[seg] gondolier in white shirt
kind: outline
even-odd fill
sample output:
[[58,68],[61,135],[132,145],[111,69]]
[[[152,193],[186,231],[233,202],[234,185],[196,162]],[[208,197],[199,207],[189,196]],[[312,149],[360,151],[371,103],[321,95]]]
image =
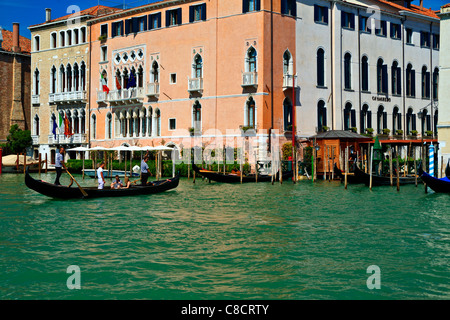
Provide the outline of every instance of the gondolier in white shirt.
[[143,159],[141,163],[141,184],[143,185],[147,185],[147,181],[149,176],[148,170],[149,168],[147,163],[148,159],[148,158],[147,154]]
[[98,189],[103,189],[104,187],[105,182],[103,173],[103,169],[106,163],[102,162],[97,170],[98,184]]
[[59,186],[60,185],[61,185],[59,180],[61,176],[62,172],[62,168],[66,169],[64,162],[64,149],[62,146],[59,151],[60,152],[56,154],[55,162],[56,178],[54,184]]

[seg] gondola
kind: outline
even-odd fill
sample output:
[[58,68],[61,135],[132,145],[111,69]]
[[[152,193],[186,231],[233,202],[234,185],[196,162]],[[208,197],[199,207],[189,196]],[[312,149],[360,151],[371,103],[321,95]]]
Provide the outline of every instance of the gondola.
[[424,183],[434,191],[437,193],[450,193],[450,179],[447,177],[440,178],[436,178],[432,176],[426,172],[420,169],[419,170],[420,177]]
[[[120,177],[125,177],[125,171],[119,170],[114,170],[110,171],[105,169],[103,172],[104,178],[109,178],[114,177],[117,175]],[[97,171],[94,169],[84,169],[84,174],[90,177],[91,178],[97,178]],[[139,177],[140,175],[139,173],[133,172],[132,173],[132,177]],[[127,175],[130,176],[130,174],[131,173],[127,172]],[[110,174],[111,172],[111,176]]]
[[[372,175],[372,186],[387,186],[391,185],[389,176],[386,176]],[[370,175],[366,173],[359,169],[360,168],[356,165],[354,169],[355,175],[360,181],[368,186],[370,185]],[[399,177],[399,185],[411,184],[415,184],[416,178],[413,176],[408,176],[406,177]],[[397,183],[397,177],[393,175],[393,184],[396,185]]]
[[[362,183],[364,182],[360,180],[359,177],[356,176],[354,172],[349,172],[347,175],[347,183],[354,184]],[[343,172],[338,168],[336,162],[334,165],[333,171],[334,169],[334,173],[341,181],[345,181],[345,172]]]
[[[197,166],[193,162],[192,167],[195,172],[210,180],[218,182],[227,183],[240,183],[241,179],[240,175],[227,173],[226,174],[202,169]],[[257,181],[260,182],[268,182],[272,181],[272,175],[258,174]],[[242,183],[252,182],[256,182],[256,174],[250,174],[242,177]],[[293,174],[292,170],[287,172],[283,173],[282,178],[283,180],[291,178]],[[275,181],[278,180],[279,175],[278,172],[274,179]]]
[[133,185],[129,188],[113,189],[106,187],[104,189],[100,190],[95,187],[87,187],[83,188],[87,195],[88,196],[84,196],[78,187],[74,185],[70,187],[64,186],[59,186],[40,180],[33,179],[26,171],[25,179],[25,183],[27,187],[39,193],[49,197],[63,199],[91,198],[112,197],[125,196],[148,195],[163,192],[177,187],[179,183],[179,176],[165,180],[153,181],[151,185],[144,186],[138,185]]

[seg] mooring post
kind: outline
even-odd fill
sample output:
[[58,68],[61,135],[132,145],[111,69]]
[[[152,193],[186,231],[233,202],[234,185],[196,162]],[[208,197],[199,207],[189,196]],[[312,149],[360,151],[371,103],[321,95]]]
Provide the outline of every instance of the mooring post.
[[401,190],[400,189],[400,185],[399,180],[400,174],[399,161],[398,146],[396,146],[396,152],[397,158],[396,156],[397,170],[397,191]]
[[393,154],[392,151],[392,147],[390,147],[389,150],[389,160],[390,176],[390,185],[393,186],[393,169],[392,154]]

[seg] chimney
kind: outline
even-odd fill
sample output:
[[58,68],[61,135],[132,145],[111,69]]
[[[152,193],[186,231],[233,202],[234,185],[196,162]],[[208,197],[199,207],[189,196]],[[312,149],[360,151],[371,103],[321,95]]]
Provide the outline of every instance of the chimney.
[[50,8],[46,8],[45,10],[46,14],[46,22],[50,21],[51,19],[51,10]]
[[423,0],[420,0],[420,8],[423,9]]
[[11,48],[13,52],[20,53],[21,51],[19,40],[19,23],[13,23],[13,37],[12,48]]

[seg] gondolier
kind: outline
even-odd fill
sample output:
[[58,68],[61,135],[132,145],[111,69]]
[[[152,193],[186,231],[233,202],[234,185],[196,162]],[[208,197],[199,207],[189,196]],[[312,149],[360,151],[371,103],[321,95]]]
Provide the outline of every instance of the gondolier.
[[146,185],[149,175],[148,170],[149,168],[147,163],[148,159],[148,158],[147,154],[143,159],[141,163],[141,181],[142,185]]
[[104,187],[105,182],[103,173],[103,169],[106,163],[102,162],[97,170],[98,184],[98,189],[102,190]]
[[66,169],[64,162],[64,149],[65,148],[61,147],[59,153],[57,154],[56,155],[55,163],[56,177],[54,184],[59,186],[60,185],[61,185],[59,180],[61,176],[62,172],[62,168]]

